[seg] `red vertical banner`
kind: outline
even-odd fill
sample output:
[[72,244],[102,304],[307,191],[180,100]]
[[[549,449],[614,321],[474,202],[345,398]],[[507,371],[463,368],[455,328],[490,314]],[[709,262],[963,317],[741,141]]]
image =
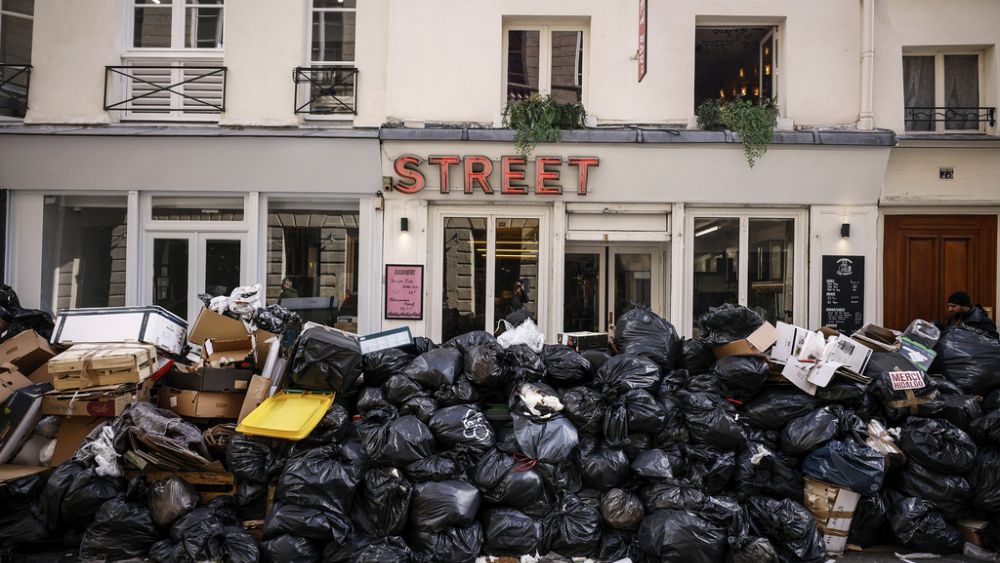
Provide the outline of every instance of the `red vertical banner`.
[[638,82],[641,82],[646,74],[647,66],[647,16],[648,0],[639,0],[639,32],[637,57],[638,63]]

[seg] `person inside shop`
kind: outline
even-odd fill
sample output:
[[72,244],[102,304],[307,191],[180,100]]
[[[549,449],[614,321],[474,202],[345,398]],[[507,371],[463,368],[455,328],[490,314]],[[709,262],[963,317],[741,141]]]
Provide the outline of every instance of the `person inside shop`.
[[973,305],[971,298],[968,293],[960,290],[951,294],[947,300],[947,307],[948,313],[944,321],[940,324],[942,329],[951,326],[969,326],[983,331],[996,340],[998,336],[997,327],[982,306],[978,304]]
[[291,278],[287,277],[283,277],[281,284],[281,291],[279,295],[279,299],[298,298],[299,296],[298,290],[294,287]]
[[504,319],[514,326],[518,326],[526,320],[531,317],[530,311],[525,306],[528,302],[530,298],[528,291],[529,280],[523,278],[514,282],[512,289],[512,295],[508,301],[504,315]]

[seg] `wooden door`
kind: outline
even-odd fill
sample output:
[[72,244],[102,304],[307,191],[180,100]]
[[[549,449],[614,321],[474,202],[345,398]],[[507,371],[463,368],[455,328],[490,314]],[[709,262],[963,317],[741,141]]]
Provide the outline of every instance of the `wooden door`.
[[884,240],[884,325],[902,331],[913,319],[920,318],[931,321],[942,319],[946,313],[946,299],[952,292],[962,290],[969,293],[974,303],[979,303],[991,310],[995,306],[997,255],[997,216],[979,215],[887,215],[885,219]]

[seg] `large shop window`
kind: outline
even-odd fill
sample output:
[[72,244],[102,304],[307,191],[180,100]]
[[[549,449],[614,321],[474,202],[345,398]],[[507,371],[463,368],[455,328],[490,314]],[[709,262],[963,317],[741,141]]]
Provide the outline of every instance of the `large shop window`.
[[793,322],[795,313],[795,290],[794,285],[796,228],[796,218],[774,218],[745,216],[695,217],[693,221],[693,274],[692,317],[697,332],[697,319],[712,307],[728,303],[744,305],[754,310],[771,323],[779,321]]
[[126,265],[127,197],[46,196],[44,200],[41,308],[54,313],[68,308],[121,306],[125,305]]
[[34,0],[0,0],[0,116],[23,118],[27,107],[27,98],[30,72],[32,40]]
[[989,108],[980,108],[980,55],[975,53],[946,54],[903,55],[905,131],[933,132],[938,131],[979,131],[984,129],[987,122]]
[[539,287],[540,219],[534,217],[471,216],[448,216],[443,218],[442,276],[443,284],[441,328],[441,342],[473,330],[493,330],[498,322],[508,316],[528,314],[537,321],[539,309],[538,300],[544,288]]
[[270,198],[268,202],[267,255],[267,303],[278,303],[301,314],[305,319],[323,323],[353,332],[357,331],[359,281],[359,202],[321,202]]
[[545,26],[522,27],[507,29],[505,62],[506,66],[506,96],[508,103],[525,100],[534,94],[550,94],[561,103],[582,103],[584,84],[584,52],[585,34],[583,29]]
[[695,28],[695,108],[707,100],[714,99],[722,101],[736,99],[746,99],[756,103],[765,100],[776,100],[778,89],[778,41],[775,26],[747,27],[722,27],[707,26]]

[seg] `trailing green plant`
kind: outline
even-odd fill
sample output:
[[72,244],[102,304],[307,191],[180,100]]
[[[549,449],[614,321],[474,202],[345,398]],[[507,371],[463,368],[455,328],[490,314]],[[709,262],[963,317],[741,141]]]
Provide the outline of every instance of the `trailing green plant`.
[[561,103],[547,95],[533,94],[529,99],[508,104],[503,113],[503,125],[515,130],[515,150],[524,157],[531,154],[538,142],[558,142],[561,138],[561,130],[580,128],[584,126],[586,111],[581,103]]
[[766,152],[769,144],[773,139],[774,126],[777,115],[777,107],[768,99],[757,105],[748,100],[740,99],[723,104],[720,109],[722,124],[732,131],[738,134],[743,145],[745,156],[748,164],[751,168]]
[[696,110],[697,125],[702,129],[710,131],[721,130],[725,128],[722,122],[721,107],[719,101],[714,99],[708,99],[701,103]]

